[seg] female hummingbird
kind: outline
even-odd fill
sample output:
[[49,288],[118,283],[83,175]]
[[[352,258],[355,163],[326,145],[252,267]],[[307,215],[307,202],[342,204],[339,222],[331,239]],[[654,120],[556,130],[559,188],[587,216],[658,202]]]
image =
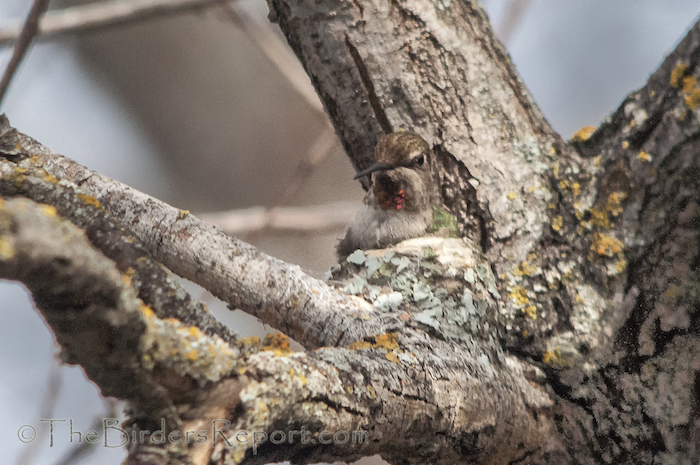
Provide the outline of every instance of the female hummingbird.
[[356,175],[354,180],[369,175],[370,187],[354,220],[349,226],[345,236],[337,245],[337,254],[340,262],[357,249],[384,248],[403,240],[423,235],[433,220],[433,206],[438,204],[439,195],[431,174],[430,159],[432,152],[427,142],[419,135],[410,131],[399,131],[384,136],[379,140],[375,149],[375,164]]

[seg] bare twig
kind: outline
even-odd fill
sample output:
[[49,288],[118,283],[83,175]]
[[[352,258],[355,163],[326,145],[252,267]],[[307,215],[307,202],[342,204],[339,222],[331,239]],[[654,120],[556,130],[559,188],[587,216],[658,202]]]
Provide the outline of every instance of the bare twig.
[[298,94],[306,101],[307,105],[317,112],[323,119],[327,120],[322,104],[311,84],[310,80],[292,51],[283,39],[276,34],[269,23],[263,24],[249,15],[234,3],[228,3],[223,8],[224,12],[233,23],[250,38],[252,42],[256,45],[287,80]]
[[32,41],[37,33],[39,20],[46,10],[50,0],[35,0],[15,43],[12,55],[0,83],[0,105],[11,81],[18,67],[25,55]]
[[[82,180],[81,188],[86,194],[94,196],[105,210],[115,215],[134,214],[132,223],[134,236],[153,257],[179,275],[200,285],[225,302],[254,316],[290,336],[308,348],[343,345],[359,340],[369,334],[382,334],[387,330],[383,321],[364,319],[374,308],[364,300],[333,289],[325,283],[306,274],[297,266],[287,264],[264,254],[250,245],[229,236],[203,222],[194,216],[92,171],[54,153],[21,134],[23,147],[52,175],[65,181]],[[272,283],[286,283],[280,287]]]
[[294,207],[265,209],[265,207],[255,207],[247,209],[213,213],[208,213],[197,215],[202,220],[213,224],[223,229],[227,234],[239,236],[249,234],[254,234],[266,227],[268,232],[277,232],[289,234],[304,234],[338,230],[343,229],[358,207],[355,202],[338,202],[328,204],[306,207]]
[[[62,365],[54,358],[51,363],[46,389],[39,412],[39,418],[53,418],[53,415],[61,389],[63,380],[63,376]],[[44,444],[44,440],[48,432],[48,428],[42,428],[38,434],[38,436],[23,452],[19,457],[17,461],[17,465],[28,465],[33,462],[39,450],[40,445]]]
[[526,11],[532,0],[510,0],[506,8],[506,11],[503,18],[497,28],[498,33],[497,34],[502,43],[506,46],[508,46],[512,37],[518,26],[519,26]]
[[[150,19],[155,17],[176,14],[186,11],[206,8],[213,5],[226,2],[230,0],[112,0],[94,4],[68,8],[56,11],[48,12],[39,24],[38,36],[44,37],[58,34],[73,33],[119,25]],[[13,42],[20,34],[20,22],[16,24],[10,24],[0,28],[0,46]]]
[[[73,448],[69,450],[61,460],[54,465],[70,465],[78,463],[89,454],[95,451],[98,445],[96,443],[87,441],[80,441]],[[107,411],[94,417],[90,430],[98,431],[105,427],[103,422],[105,418],[115,418],[117,414],[116,408],[117,404],[117,400],[113,399],[104,399],[107,403]]]
[[[316,166],[320,163],[327,157],[338,142],[337,137],[332,126],[326,125],[325,129],[318,137],[308,152],[306,157],[299,162],[296,169],[286,181],[275,195],[271,204],[267,206],[264,216],[264,222],[261,227],[251,232],[253,237],[249,237],[249,241],[254,244],[258,241],[260,237],[267,234],[275,221],[274,210],[288,203],[292,196],[300,190],[309,178]],[[350,218],[346,216],[345,221]],[[338,219],[337,214],[334,218]]]

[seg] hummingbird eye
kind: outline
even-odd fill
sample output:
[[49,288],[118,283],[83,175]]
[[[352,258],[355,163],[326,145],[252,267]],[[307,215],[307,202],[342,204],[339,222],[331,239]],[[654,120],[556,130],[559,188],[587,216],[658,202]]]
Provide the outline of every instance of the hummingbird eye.
[[421,154],[413,159],[413,165],[414,163],[417,167],[421,167],[423,166],[425,162],[425,158],[423,154]]

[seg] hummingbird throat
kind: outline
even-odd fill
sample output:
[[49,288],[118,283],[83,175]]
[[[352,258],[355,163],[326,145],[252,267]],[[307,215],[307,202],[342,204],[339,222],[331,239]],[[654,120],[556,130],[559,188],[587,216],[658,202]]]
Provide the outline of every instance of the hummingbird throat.
[[403,182],[397,182],[386,176],[379,178],[375,187],[375,195],[381,209],[388,210],[400,210],[404,208],[406,195],[405,190],[402,186]]

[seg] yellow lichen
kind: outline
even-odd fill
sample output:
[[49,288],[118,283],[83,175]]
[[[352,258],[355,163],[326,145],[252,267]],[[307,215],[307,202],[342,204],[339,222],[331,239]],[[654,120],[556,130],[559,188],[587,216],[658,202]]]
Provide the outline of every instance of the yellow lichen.
[[372,398],[376,398],[377,397],[375,389],[370,385],[366,385],[366,388],[370,397]]
[[507,198],[512,201],[513,200],[517,197],[517,194],[514,192],[511,192],[507,193]]
[[590,225],[597,226],[603,228],[610,228],[610,223],[609,218],[607,212],[597,207],[592,207],[589,211],[591,215]]
[[14,257],[15,253],[14,247],[10,243],[6,236],[0,236],[0,260],[8,260]]
[[629,142],[625,140],[625,141],[622,142],[622,148],[624,149],[628,149],[629,147]]
[[84,204],[93,206],[97,208],[101,208],[101,203],[95,197],[80,193],[77,194],[78,197]]
[[525,315],[531,319],[535,320],[537,319],[537,315],[536,306],[532,305],[530,305],[522,310]]
[[572,136],[572,140],[575,141],[581,142],[587,140],[588,140],[595,130],[595,127],[591,126],[585,126],[578,131]]
[[251,336],[249,337],[241,338],[240,337],[239,342],[244,345],[252,345],[256,346],[260,344],[260,337],[256,336]]
[[149,319],[154,317],[156,315],[155,314],[151,308],[143,304],[141,304],[139,308],[139,309],[143,315],[145,317]]
[[574,196],[579,196],[581,192],[581,187],[579,183],[575,182],[574,181],[571,185],[571,191]]
[[50,205],[44,204],[43,203],[41,207],[45,216],[50,217],[55,217],[57,216],[57,212],[56,208]]
[[670,284],[668,288],[664,292],[662,295],[662,298],[667,300],[671,299],[675,299],[675,298],[685,294],[685,292],[682,287],[675,284]]
[[198,359],[198,355],[196,351],[195,350],[191,350],[186,354],[185,358],[190,361],[195,361]]
[[546,364],[558,369],[565,368],[570,368],[573,364],[573,358],[569,356],[564,355],[559,348],[552,350],[548,350],[543,354],[542,361]]
[[524,261],[515,269],[515,273],[519,276],[530,276],[534,275],[537,271],[537,266],[534,264],[530,264],[526,261]]
[[697,79],[694,75],[690,75],[692,76],[685,77],[682,82],[682,92],[686,93],[690,93],[696,88],[697,84]]
[[201,333],[197,327],[193,326],[192,325],[189,329],[189,334],[194,337],[199,338],[201,337]]
[[551,226],[554,231],[558,232],[561,230],[563,223],[563,219],[561,215],[556,216],[558,217],[553,218]]
[[684,63],[678,63],[676,67],[672,71],[670,77],[670,83],[672,87],[677,88],[681,87],[683,78],[688,66]]
[[627,265],[627,261],[623,258],[622,258],[615,262],[615,268],[616,272],[620,273],[622,272],[626,269]]
[[394,363],[399,364],[400,362],[396,353],[392,351],[390,352],[389,352],[385,355],[386,359]]
[[181,219],[185,218],[186,216],[190,214],[190,211],[188,210],[184,210],[180,209],[179,211],[178,218]]
[[690,94],[686,95],[685,100],[686,103],[691,110],[694,110],[700,106],[700,88],[695,88]]
[[637,157],[639,160],[647,162],[651,161],[652,159],[651,155],[641,150]]
[[610,194],[607,200],[606,206],[606,210],[614,216],[619,216],[623,210],[622,206],[622,202],[626,197],[626,193],[617,191]]
[[529,304],[530,301],[527,295],[527,292],[523,286],[516,286],[511,289],[509,296],[517,305],[521,306]]

